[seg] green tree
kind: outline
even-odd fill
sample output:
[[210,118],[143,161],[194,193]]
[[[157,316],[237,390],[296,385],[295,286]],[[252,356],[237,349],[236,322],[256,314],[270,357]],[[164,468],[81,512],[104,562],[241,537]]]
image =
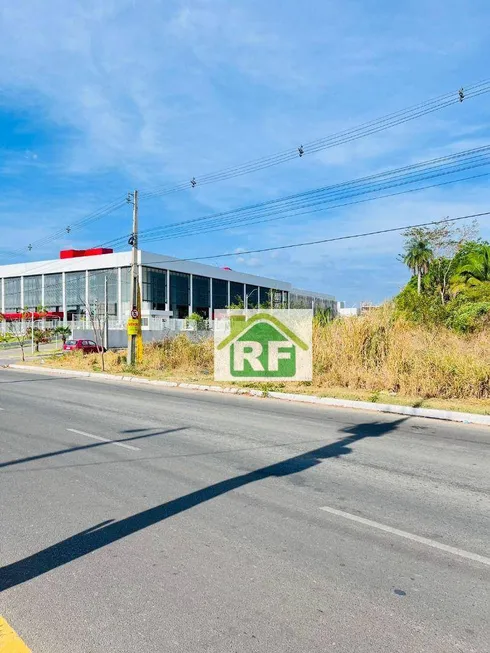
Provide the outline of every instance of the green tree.
[[59,325],[61,326],[57,326],[54,330],[54,333],[60,336],[62,341],[63,345],[65,344],[67,339],[71,336],[71,328],[67,326],[65,326]]
[[27,337],[32,339],[35,345],[35,351],[39,353],[39,348],[40,344],[45,344],[49,342],[52,334],[52,331],[48,329],[42,329],[35,326],[33,331],[30,326],[27,330]]
[[490,244],[479,244],[479,246],[469,251],[460,261],[452,281],[455,289],[457,291],[469,286],[472,287],[487,283],[490,283]]
[[405,245],[405,253],[402,260],[417,278],[417,291],[420,296],[422,281],[422,276],[428,272],[430,265],[434,258],[433,250],[427,240],[422,239],[415,237],[411,237]]

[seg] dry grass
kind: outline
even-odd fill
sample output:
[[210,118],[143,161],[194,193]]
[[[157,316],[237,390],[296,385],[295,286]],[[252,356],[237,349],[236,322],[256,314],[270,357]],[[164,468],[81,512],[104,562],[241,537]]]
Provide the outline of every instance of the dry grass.
[[481,332],[477,334],[462,336],[441,327],[432,329],[407,323],[399,318],[395,319],[390,307],[386,306],[358,318],[337,320],[325,328],[316,328],[314,332],[314,375],[313,384],[322,387],[334,386],[375,391],[390,391],[410,396],[446,398],[490,398],[490,341],[487,333]]
[[[433,401],[456,407],[465,401],[471,412],[490,412],[490,339],[486,332],[463,336],[439,327],[433,329],[408,323],[394,316],[390,307],[386,306],[361,317],[337,320],[326,326],[315,326],[313,347],[314,365],[314,376],[311,383],[296,383],[254,384],[265,389],[285,389],[289,391],[393,403],[439,407]],[[125,353],[109,352],[106,356],[106,371],[114,373],[130,372],[153,378],[171,378],[183,380],[209,380],[213,373],[213,343],[211,339],[194,344],[183,334],[176,338],[145,345],[144,363],[135,370],[126,368]],[[100,361],[98,356],[71,355],[49,361],[49,365],[100,371]]]
[[[174,338],[145,344],[143,362],[135,369],[128,368],[126,364],[126,351],[116,352],[110,351],[105,354],[105,371],[109,373],[128,373],[151,377],[185,376],[194,375],[213,375],[213,341],[209,339],[195,343],[190,341],[186,335],[182,334]],[[54,367],[61,367],[91,371],[101,371],[101,358],[99,354],[85,355],[78,353],[55,357],[48,362]]]

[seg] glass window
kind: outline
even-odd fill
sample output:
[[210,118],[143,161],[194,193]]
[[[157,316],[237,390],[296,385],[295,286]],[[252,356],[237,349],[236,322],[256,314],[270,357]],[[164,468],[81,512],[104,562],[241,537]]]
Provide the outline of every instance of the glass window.
[[170,271],[170,310],[173,310],[173,318],[183,318],[188,316],[190,293],[190,275],[183,273]]
[[230,282],[230,301],[231,305],[243,306],[244,300],[244,286],[242,283],[234,282]]
[[143,267],[142,276],[142,300],[150,303],[152,310],[165,310],[166,298],[167,288],[166,290],[167,275],[167,271],[162,269],[146,267]]
[[275,290],[269,288],[261,287],[260,290],[260,303],[261,307],[266,308],[281,308],[280,300],[278,304],[276,300]]
[[226,280],[218,279],[212,279],[213,299],[213,310],[220,309],[225,309],[228,305],[228,283]]
[[130,299],[130,286],[131,270],[129,267],[121,268],[121,290],[122,302],[127,302],[129,305]]
[[296,293],[290,293],[290,308],[299,309],[311,309],[313,304],[312,298],[307,296]]
[[57,312],[62,310],[63,301],[62,298],[62,275],[60,274],[50,274],[44,276],[44,304],[48,311],[52,311]]
[[24,306],[29,308],[30,310],[34,310],[42,305],[42,275],[32,276],[24,277]]
[[108,310],[108,314],[112,316],[117,316],[118,288],[118,282],[117,269],[103,269],[101,270],[90,270],[88,273],[88,302],[92,310],[95,305],[103,307],[105,299],[105,281],[107,278]]
[[258,300],[259,288],[256,286],[246,284],[246,296],[247,294],[246,303],[246,307],[252,309],[257,308],[258,304]]
[[20,276],[15,278],[6,278],[4,281],[5,309],[6,312],[19,312],[23,308],[21,305],[21,280]]
[[86,276],[85,271],[79,271],[77,272],[70,272],[65,274],[66,299],[67,315],[68,319],[72,319],[72,317],[81,315],[85,313],[85,284]]
[[193,311],[204,317],[209,317],[210,292],[210,278],[196,275],[193,275]]

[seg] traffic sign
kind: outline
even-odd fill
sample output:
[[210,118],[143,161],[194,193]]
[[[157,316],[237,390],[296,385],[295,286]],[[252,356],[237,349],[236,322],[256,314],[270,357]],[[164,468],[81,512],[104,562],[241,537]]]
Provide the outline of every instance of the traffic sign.
[[139,312],[137,308],[133,308],[131,311],[131,317],[134,319],[138,319],[139,317]]
[[132,318],[128,320],[127,325],[127,331],[128,335],[135,336],[139,335],[140,325],[140,321],[137,319]]

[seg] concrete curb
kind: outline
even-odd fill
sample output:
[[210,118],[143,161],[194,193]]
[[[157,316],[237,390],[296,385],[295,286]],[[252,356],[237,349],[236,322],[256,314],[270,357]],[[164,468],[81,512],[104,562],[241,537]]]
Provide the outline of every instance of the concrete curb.
[[300,394],[277,392],[264,392],[260,390],[234,387],[225,387],[182,382],[152,380],[140,377],[117,375],[51,368],[14,364],[6,366],[12,369],[75,377],[90,378],[150,385],[160,387],[172,387],[229,394],[249,395],[255,397],[268,397],[284,401],[312,404],[334,407],[358,409],[370,411],[396,414],[442,420],[447,421],[490,426],[490,415],[485,415],[426,408],[416,408],[408,406],[322,397]]

